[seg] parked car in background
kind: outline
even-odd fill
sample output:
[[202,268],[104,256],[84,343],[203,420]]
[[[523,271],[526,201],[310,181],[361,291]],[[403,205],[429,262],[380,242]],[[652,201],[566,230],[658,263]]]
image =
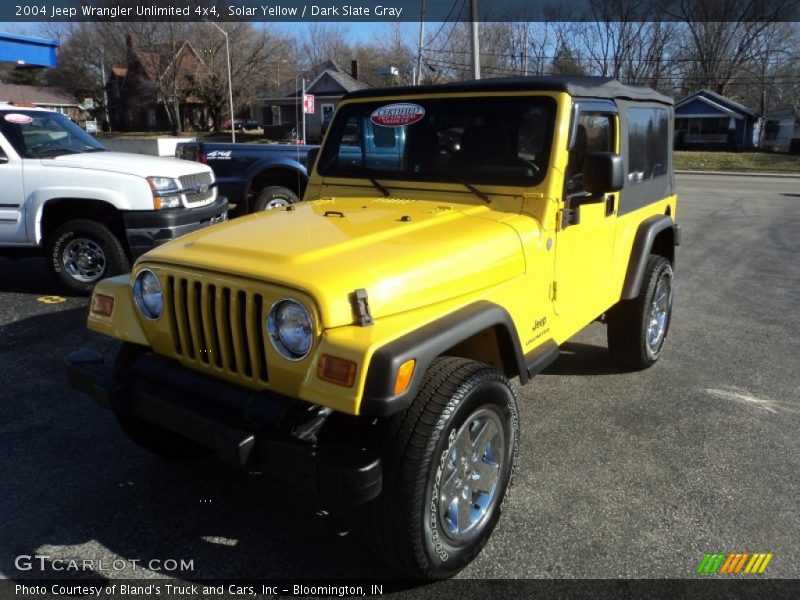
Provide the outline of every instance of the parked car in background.
[[[236,131],[247,131],[256,130],[261,128],[258,122],[259,121],[248,119],[249,120],[237,119],[233,121],[233,126]],[[228,120],[223,123],[223,129],[230,130],[231,128],[231,122],[232,121]]]
[[206,164],[213,168],[220,191],[235,207],[232,214],[236,216],[287,205],[298,201],[303,195],[308,179],[305,162],[308,153],[318,146],[268,144],[188,142],[177,144],[176,157]]
[[0,255],[14,257],[44,254],[56,278],[72,292],[88,292],[99,279],[128,272],[133,261],[147,250],[184,234],[227,219],[228,200],[218,194],[213,173],[207,165],[183,163],[174,159],[110,152],[95,138],[61,114],[25,105],[2,104],[0,111]]

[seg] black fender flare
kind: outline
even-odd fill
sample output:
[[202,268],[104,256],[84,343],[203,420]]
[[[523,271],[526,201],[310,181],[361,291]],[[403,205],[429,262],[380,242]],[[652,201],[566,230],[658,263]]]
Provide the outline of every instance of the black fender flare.
[[[544,352],[534,351],[531,356],[524,356],[516,328],[510,315],[503,307],[488,301],[478,301],[425,325],[379,348],[373,355],[368,367],[359,413],[370,417],[385,417],[407,408],[417,394],[426,371],[433,360],[461,342],[487,329],[494,329],[500,345],[499,349],[505,373],[509,377],[519,376],[521,383],[525,384],[532,375],[543,369],[558,356],[558,346],[553,342],[543,344]],[[398,368],[409,359],[414,359],[416,363],[411,381],[406,391],[398,395],[393,392]]]
[[[668,229],[673,229],[673,246],[679,246],[681,229],[669,215],[654,215],[645,220],[640,224],[635,236],[621,295],[622,300],[634,299],[638,296],[645,273],[648,259],[657,237],[662,232]],[[674,255],[670,258],[674,263]]]

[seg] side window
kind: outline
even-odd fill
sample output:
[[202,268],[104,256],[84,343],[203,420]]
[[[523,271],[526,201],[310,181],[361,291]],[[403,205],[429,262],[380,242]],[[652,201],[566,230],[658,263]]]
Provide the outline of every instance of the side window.
[[362,165],[363,158],[362,147],[362,138],[361,125],[358,117],[354,115],[349,117],[344,126],[344,130],[341,139],[337,160],[337,164],[344,167],[349,166],[358,166]]
[[610,152],[615,150],[614,137],[614,118],[612,114],[602,113],[584,112],[579,115],[577,128],[574,143],[569,155],[566,177],[566,191],[567,195],[575,194],[583,192],[583,167],[587,156],[594,152]]
[[628,181],[635,184],[668,174],[669,140],[669,122],[667,110],[658,108],[630,108],[628,112]]

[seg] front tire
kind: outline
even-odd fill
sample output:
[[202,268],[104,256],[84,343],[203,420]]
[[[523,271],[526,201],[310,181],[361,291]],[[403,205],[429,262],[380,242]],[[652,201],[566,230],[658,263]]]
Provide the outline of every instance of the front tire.
[[641,370],[652,366],[660,357],[670,324],[673,300],[673,271],[670,261],[664,257],[656,255],[650,255],[639,295],[635,299],[621,301],[608,312],[607,319],[607,335],[609,350],[613,360],[625,368]]
[[466,359],[444,357],[435,360],[428,370],[416,398],[408,409],[390,418],[376,431],[377,445],[383,461],[383,493],[369,506],[371,543],[387,562],[412,576],[438,579],[455,575],[475,558],[485,545],[498,521],[506,491],[513,478],[519,443],[519,424],[517,398],[506,377],[487,365]]
[[121,241],[105,224],[86,219],[76,219],[67,222],[60,226],[47,238],[47,258],[51,270],[62,285],[74,293],[85,294],[89,293],[97,282],[104,278],[128,272],[130,268],[130,263]]
[[254,212],[258,212],[287,206],[299,201],[298,197],[291,189],[281,186],[269,186],[260,191],[254,206]]

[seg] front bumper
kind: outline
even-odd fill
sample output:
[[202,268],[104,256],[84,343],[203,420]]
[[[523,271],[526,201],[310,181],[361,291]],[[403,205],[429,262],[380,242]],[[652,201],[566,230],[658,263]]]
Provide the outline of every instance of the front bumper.
[[253,392],[216,379],[192,372],[171,361],[148,354],[143,356],[123,375],[106,366],[99,354],[81,349],[66,358],[67,379],[72,387],[93,397],[100,406],[122,414],[130,414],[212,449],[220,459],[239,468],[261,472],[278,480],[295,485],[332,503],[353,505],[369,501],[380,493],[382,484],[380,459],[361,449],[337,444],[310,444],[290,436],[293,420],[306,412],[301,401],[263,392]]
[[132,211],[122,213],[129,247],[134,260],[152,248],[197,230],[226,220],[228,211],[228,199],[223,196],[218,196],[214,202],[206,206],[195,208],[180,208],[155,211]]

